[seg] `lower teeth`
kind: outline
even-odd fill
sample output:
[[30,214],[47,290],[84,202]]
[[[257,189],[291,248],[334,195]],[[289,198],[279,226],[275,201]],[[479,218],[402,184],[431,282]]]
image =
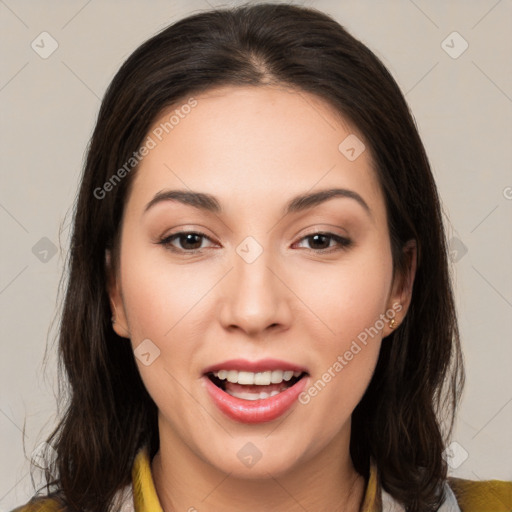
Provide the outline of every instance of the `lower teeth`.
[[234,397],[247,400],[253,400],[251,401],[272,397],[280,393],[280,391],[275,390],[269,393],[265,392],[255,393],[247,392],[243,392],[230,391],[226,390],[226,394],[227,393]]

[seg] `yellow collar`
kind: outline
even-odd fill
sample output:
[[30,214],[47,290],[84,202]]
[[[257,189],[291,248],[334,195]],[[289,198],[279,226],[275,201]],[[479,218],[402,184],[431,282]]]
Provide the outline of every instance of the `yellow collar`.
[[[138,453],[135,459],[132,471],[133,496],[135,512],[163,512],[156,491],[151,473],[150,459],[146,448],[142,448]],[[378,478],[376,465],[372,461],[370,465],[370,473],[361,512],[374,512],[378,510],[380,501],[377,499],[379,492]]]

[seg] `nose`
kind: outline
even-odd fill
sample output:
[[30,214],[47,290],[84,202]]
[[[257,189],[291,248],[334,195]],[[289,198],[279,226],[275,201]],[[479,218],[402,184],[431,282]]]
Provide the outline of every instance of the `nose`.
[[223,281],[221,293],[223,298],[220,314],[220,320],[224,328],[228,330],[239,329],[252,338],[265,335],[268,330],[285,330],[290,326],[292,317],[290,304],[293,294],[286,285],[286,278],[277,261],[272,259],[269,251],[264,250],[255,261],[250,263],[236,253],[234,257],[234,268]]

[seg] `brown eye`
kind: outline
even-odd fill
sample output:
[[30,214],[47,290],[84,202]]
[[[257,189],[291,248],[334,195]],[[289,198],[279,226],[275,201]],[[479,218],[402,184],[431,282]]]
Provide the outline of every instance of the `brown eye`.
[[[211,241],[211,239],[202,233],[196,232],[179,232],[162,239],[159,243],[169,249],[176,252],[186,252],[191,253],[198,252],[205,247],[201,247],[204,239]],[[179,247],[178,248],[174,242],[178,243]]]
[[[309,250],[317,252],[331,252],[348,248],[353,242],[349,239],[332,233],[324,232],[317,232],[303,237],[300,242],[307,240],[310,246]],[[335,245],[330,245],[332,241]]]

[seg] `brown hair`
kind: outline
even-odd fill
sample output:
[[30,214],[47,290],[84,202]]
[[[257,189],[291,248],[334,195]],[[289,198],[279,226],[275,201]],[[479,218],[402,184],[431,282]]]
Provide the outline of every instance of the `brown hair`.
[[262,4],[198,13],[178,21],[142,44],[123,64],[105,94],[90,144],[75,211],[66,292],[60,324],[59,355],[68,390],[65,412],[48,440],[57,454],[49,463],[46,489],[73,511],[107,511],[117,490],[130,482],[131,468],[137,451],[146,444],[152,457],[158,449],[157,409],[141,381],[131,347],[112,331],[104,251],[115,248],[124,206],[136,167],[100,199],[97,192],[140,146],[158,114],[183,99],[218,85],[277,84],[315,94],[357,127],[368,142],[386,204],[395,272],[404,270],[403,246],[410,238],[417,241],[419,256],[411,305],[403,323],[383,343],[375,373],[352,417],[351,455],[356,469],[367,477],[370,456],[376,461],[384,488],[411,512],[436,510],[443,500],[439,484],[446,480],[447,469],[441,453],[453,427],[453,419],[464,380],[462,358],[439,199],[429,163],[414,121],[399,87],[379,59],[366,47],[329,16],[314,9],[282,4]]

